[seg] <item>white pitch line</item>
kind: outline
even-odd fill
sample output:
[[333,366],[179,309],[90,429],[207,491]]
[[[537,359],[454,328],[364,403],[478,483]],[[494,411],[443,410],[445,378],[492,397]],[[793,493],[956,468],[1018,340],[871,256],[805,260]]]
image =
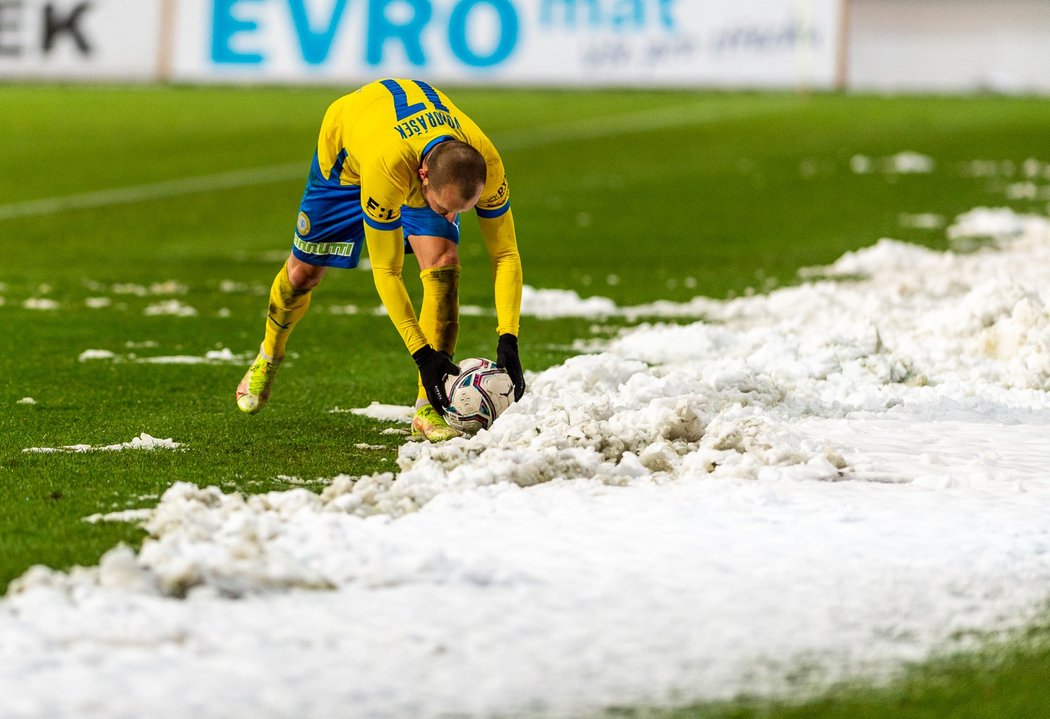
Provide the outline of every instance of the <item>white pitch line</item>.
[[306,176],[308,165],[301,162],[297,163],[233,171],[209,175],[178,179],[127,187],[96,191],[73,195],[25,201],[0,206],[0,221],[15,218],[51,214],[74,209],[96,208],[216,190],[229,189],[272,183]]
[[[301,178],[305,181],[308,170],[308,161],[240,170],[56,197],[24,201],[0,205],[0,221],[17,218],[52,214],[70,210],[105,207],[190,194],[268,184]],[[696,103],[688,105],[662,108],[617,116],[576,120],[496,136],[493,141],[501,151],[512,151],[571,141],[583,141],[605,137],[708,123],[765,113],[754,109],[726,112],[707,103]]]

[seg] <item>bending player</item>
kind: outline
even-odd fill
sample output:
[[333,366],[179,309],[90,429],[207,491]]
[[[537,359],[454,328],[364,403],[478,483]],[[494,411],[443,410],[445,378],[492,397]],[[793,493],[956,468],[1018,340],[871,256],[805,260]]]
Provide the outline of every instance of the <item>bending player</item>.
[[[437,442],[457,435],[442,417],[448,404],[443,381],[446,374],[459,372],[452,361],[459,329],[459,214],[474,209],[492,263],[498,341],[495,361],[511,375],[518,400],[526,389],[518,351],[522,272],[504,167],[497,150],[476,124],[439,91],[422,81],[383,79],[336,100],[326,111],[296,224],[291,254],[272,284],[264,338],[258,355],[236,389],[237,407],[251,415],[261,410],[268,400],[291,332],[307,311],[312,294],[329,267],[353,268],[358,265],[363,242],[367,245],[377,292],[418,368],[418,391],[412,433]],[[418,320],[401,275],[405,252],[416,254],[424,291]]]

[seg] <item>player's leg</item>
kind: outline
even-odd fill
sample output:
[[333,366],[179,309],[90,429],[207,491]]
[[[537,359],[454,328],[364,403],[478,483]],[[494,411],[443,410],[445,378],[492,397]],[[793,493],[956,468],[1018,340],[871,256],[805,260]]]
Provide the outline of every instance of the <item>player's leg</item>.
[[297,323],[307,312],[311,299],[313,290],[319,285],[327,270],[325,266],[312,265],[301,261],[291,253],[285,264],[275,278],[270,291],[265,335],[262,345],[262,352],[269,357],[277,359],[283,358],[288,338]]
[[[431,346],[451,356],[454,354],[459,331],[458,292],[460,269],[457,245],[445,238],[413,235],[407,239],[420,264],[423,295],[419,318],[420,327]],[[431,441],[443,441],[459,435],[458,431],[448,426],[444,419],[429,403],[421,379],[417,378],[416,412],[413,419],[413,435],[424,437]]]
[[459,287],[460,269],[458,247],[446,238],[427,236],[410,236],[408,240],[419,263],[423,292],[419,321],[424,334],[434,348],[451,356],[455,353],[459,330]]
[[292,254],[281,268],[271,285],[264,337],[259,352],[237,387],[236,396],[238,407],[246,413],[253,414],[261,410],[268,400],[274,380],[284,357],[287,340],[298,321],[306,314],[310,303],[312,291],[320,282],[327,268],[303,263]]
[[[419,317],[420,327],[431,346],[451,356],[454,354],[459,332],[459,288],[460,266],[458,247],[458,224],[449,222],[427,208],[409,210],[404,207],[403,212],[408,247],[419,263],[423,294]],[[432,441],[441,441],[458,435],[429,403],[421,379],[417,379],[417,410],[413,420],[413,436],[423,436]]]
[[261,410],[268,400],[276,373],[284,356],[286,344],[293,329],[307,312],[313,291],[324,277],[328,267],[350,268],[357,267],[363,242],[363,231],[361,226],[360,187],[339,185],[338,173],[330,173],[328,179],[321,173],[315,156],[297,219],[291,255],[274,280],[271,287],[265,333],[260,352],[238,386],[236,394],[238,408],[251,415]]

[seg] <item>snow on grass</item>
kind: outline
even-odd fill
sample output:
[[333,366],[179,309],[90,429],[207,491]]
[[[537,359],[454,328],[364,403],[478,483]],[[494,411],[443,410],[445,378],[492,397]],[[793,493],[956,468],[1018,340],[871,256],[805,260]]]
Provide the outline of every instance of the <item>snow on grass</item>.
[[[396,717],[581,716],[609,706],[642,706],[814,690],[836,679],[860,675],[879,678],[936,650],[969,646],[985,633],[1016,629],[1045,608],[1050,577],[1050,300],[1044,274],[1050,260],[1050,220],[978,211],[956,222],[1005,239],[970,254],[941,253],[888,240],[846,255],[824,272],[831,278],[729,302],[695,301],[709,320],[686,325],[652,323],[619,331],[596,352],[529,376],[529,392],[487,431],[439,445],[408,443],[398,453],[399,473],[333,477],[320,495],[301,489],[251,496],[179,483],[169,489],[144,523],[151,536],[138,553],[115,548],[95,567],[61,573],[37,567],[18,580],[0,606],[0,674],[11,679],[4,701],[38,716],[342,716]],[[583,313],[625,310],[563,296]]]
[[54,311],[60,309],[60,304],[55,300],[47,298],[30,298],[23,301],[22,307],[26,309],[44,311]]
[[105,452],[134,450],[176,449],[182,447],[182,443],[174,442],[171,438],[165,439],[158,439],[144,432],[127,442],[96,446],[87,444],[81,444],[56,447],[32,447],[23,449],[23,453],[70,453]]
[[851,171],[855,174],[870,174],[877,170],[887,175],[906,174],[929,174],[935,170],[936,164],[932,157],[916,152],[907,150],[891,156],[880,158],[872,158],[862,154],[858,154],[851,157],[850,162]]
[[[148,364],[205,364],[210,365],[233,364],[240,364],[251,361],[253,354],[235,354],[228,347],[206,351],[204,355],[163,355],[143,357],[133,353],[121,355],[107,349],[86,349],[78,357],[78,361],[83,362],[97,361],[128,362],[134,362]],[[128,348],[149,348],[158,346],[154,341],[144,343],[127,343]]]
[[144,314],[148,316],[163,316],[192,317],[198,314],[196,308],[186,304],[177,299],[170,299],[148,305],[144,310]]
[[97,513],[83,518],[83,521],[94,524],[101,522],[138,522],[147,520],[152,514],[151,509],[131,509],[107,513]]
[[336,407],[328,411],[332,413],[350,413],[383,421],[388,421],[404,423],[411,423],[415,408],[407,406],[384,404],[373,400],[367,407],[359,408],[344,409]]

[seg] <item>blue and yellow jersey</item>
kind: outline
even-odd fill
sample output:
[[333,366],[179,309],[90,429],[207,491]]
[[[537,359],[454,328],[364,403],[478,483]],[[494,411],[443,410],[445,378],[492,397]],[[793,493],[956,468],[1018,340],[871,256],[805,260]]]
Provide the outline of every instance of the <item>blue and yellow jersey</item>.
[[319,167],[329,182],[361,186],[361,201],[366,223],[376,229],[389,230],[400,226],[400,206],[425,207],[418,173],[422,158],[432,146],[445,139],[456,139],[471,145],[486,159],[488,180],[476,209],[480,217],[495,217],[509,209],[509,192],[503,163],[493,144],[477,125],[441,92],[422,81],[385,79],[370,84],[336,101],[328,108],[320,131],[317,150]]
[[496,148],[480,128],[443,93],[419,80],[381,79],[335,101],[326,112],[319,135],[317,150],[317,164],[327,183],[360,186],[360,200],[363,213],[365,237],[378,294],[411,353],[426,344],[401,277],[404,254],[404,240],[401,222],[401,206],[425,207],[419,174],[422,158],[432,146],[448,138],[463,141],[478,150],[487,162],[487,181],[475,210],[483,239],[492,260],[498,333],[518,334],[522,279],[505,168]]

